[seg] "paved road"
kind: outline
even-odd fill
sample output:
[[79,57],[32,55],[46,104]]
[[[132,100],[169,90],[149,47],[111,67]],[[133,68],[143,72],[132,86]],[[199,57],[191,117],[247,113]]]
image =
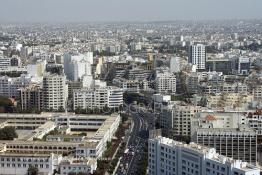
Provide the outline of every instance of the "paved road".
[[118,175],[139,175],[139,172],[137,172],[138,166],[139,168],[139,163],[142,158],[141,154],[144,153],[145,149],[147,145],[148,138],[148,134],[149,130],[154,129],[154,121],[153,114],[146,111],[138,110],[139,108],[138,106],[134,106],[132,107],[133,109],[130,113],[132,117],[134,125],[134,127],[130,135],[130,138],[127,144],[128,150],[128,152],[123,155],[120,164],[116,173]]

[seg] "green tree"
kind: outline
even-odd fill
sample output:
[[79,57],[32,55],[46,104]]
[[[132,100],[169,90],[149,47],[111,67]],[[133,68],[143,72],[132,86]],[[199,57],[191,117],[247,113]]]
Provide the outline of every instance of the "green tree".
[[14,127],[5,127],[2,129],[0,129],[0,140],[13,140],[13,139],[18,137],[17,133],[16,132]]
[[30,165],[27,171],[27,175],[38,175],[39,171],[38,168],[32,165]]

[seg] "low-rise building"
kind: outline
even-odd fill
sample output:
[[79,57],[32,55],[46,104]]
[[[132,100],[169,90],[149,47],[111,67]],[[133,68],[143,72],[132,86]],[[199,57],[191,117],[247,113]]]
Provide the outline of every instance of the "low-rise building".
[[80,159],[69,157],[67,157],[63,159],[59,165],[60,173],[62,175],[68,175],[69,173],[73,173],[77,174],[80,173],[89,174],[89,173],[93,174],[97,167],[97,161],[92,159]]
[[62,159],[62,155],[48,154],[33,154],[13,153],[7,153],[3,152],[5,153],[0,153],[0,174],[7,175],[23,175],[27,174],[27,171],[30,166],[34,166],[34,167],[38,168],[39,174],[48,175],[52,175],[54,171],[54,170],[58,170],[58,166],[60,162]]

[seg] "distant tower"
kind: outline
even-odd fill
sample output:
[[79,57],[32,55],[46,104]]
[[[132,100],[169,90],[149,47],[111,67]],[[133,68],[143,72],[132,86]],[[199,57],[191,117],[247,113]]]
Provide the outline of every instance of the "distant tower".
[[178,57],[171,57],[170,62],[170,70],[172,73],[176,73],[180,71],[180,58]]
[[188,62],[193,64],[197,66],[197,69],[205,69],[206,59],[206,51],[205,46],[201,44],[196,44],[198,45],[194,45],[190,46],[189,54],[189,58]]

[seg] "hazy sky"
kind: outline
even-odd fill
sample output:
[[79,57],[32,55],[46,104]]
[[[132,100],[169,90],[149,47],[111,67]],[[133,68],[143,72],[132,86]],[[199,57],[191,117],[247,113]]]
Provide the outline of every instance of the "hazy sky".
[[245,19],[262,18],[262,0],[0,0],[0,22],[77,22],[100,21],[149,21],[172,20],[193,19],[191,20],[202,19]]

